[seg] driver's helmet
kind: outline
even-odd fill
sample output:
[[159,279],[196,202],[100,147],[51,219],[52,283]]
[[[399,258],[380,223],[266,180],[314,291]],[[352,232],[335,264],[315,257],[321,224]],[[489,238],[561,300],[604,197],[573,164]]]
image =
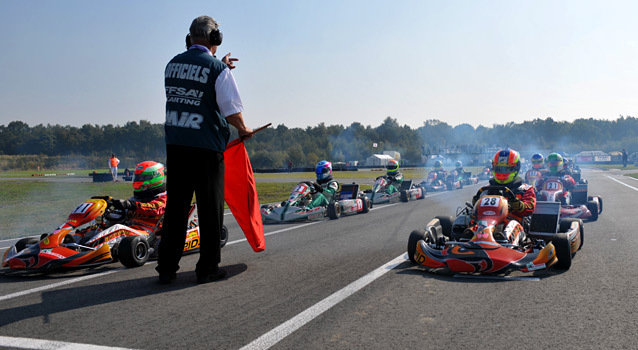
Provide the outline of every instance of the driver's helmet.
[[165,183],[164,165],[154,161],[145,161],[138,164],[135,169],[133,183],[134,193],[134,197],[138,199],[146,199],[166,190]]
[[442,170],[442,162],[440,160],[436,160],[438,161],[435,161],[434,165],[434,169],[435,171],[439,171]]
[[550,174],[556,174],[563,169],[563,159],[561,155],[557,153],[552,153],[548,155],[546,163]]
[[317,164],[316,169],[316,174],[317,180],[324,180],[329,178],[332,174],[332,166],[331,162],[324,160],[322,160]]
[[571,164],[571,160],[568,158],[564,158],[563,164],[563,168],[566,169],[568,169],[569,168]]
[[535,153],[537,154],[532,155],[531,159],[532,167],[535,169],[542,169],[543,167],[544,159],[542,154],[539,153]]
[[456,161],[455,166],[456,169],[459,170],[463,168],[463,166],[462,161]]
[[497,152],[493,158],[492,169],[493,176],[495,181],[500,184],[507,184],[512,182],[517,178],[521,165],[519,152],[509,149],[505,149]]
[[392,159],[393,160],[389,160],[387,164],[386,163],[387,175],[395,175],[398,171],[399,167],[399,163],[396,160]]

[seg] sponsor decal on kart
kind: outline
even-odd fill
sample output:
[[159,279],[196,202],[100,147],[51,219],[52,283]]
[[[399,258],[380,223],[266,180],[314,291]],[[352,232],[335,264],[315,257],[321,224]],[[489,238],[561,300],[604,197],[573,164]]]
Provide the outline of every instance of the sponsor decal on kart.
[[484,211],[483,214],[486,215],[495,215],[497,214],[493,211]]
[[41,254],[44,254],[56,257],[57,258],[63,259],[66,257],[62,255],[54,252],[53,253],[51,249],[42,249],[41,252]]
[[531,262],[526,265],[526,266],[529,271],[539,270],[542,269],[546,268],[546,264],[544,263],[539,264],[535,264],[532,262]]
[[184,250],[190,250],[196,248],[199,244],[199,239],[195,238],[190,241],[186,241],[184,246]]

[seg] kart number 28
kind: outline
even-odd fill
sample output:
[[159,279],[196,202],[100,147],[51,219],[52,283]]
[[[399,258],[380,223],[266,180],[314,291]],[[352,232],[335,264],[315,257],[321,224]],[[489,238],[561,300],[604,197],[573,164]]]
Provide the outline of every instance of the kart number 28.
[[498,206],[500,202],[500,198],[498,197],[483,197],[481,201],[481,206],[484,207],[498,207]]

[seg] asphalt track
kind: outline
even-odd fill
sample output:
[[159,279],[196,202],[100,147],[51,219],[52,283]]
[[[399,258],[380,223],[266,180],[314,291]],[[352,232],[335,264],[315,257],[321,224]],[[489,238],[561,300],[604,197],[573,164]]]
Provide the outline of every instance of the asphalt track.
[[[222,265],[229,273],[227,280],[196,286],[194,271],[196,255],[183,256],[177,281],[169,286],[158,285],[154,262],[136,269],[126,269],[115,263],[90,270],[45,276],[0,276],[0,348],[67,349],[104,349],[114,347],[144,349],[190,348],[199,349],[404,349],[412,348],[444,349],[637,349],[635,333],[638,328],[636,263],[635,204],[638,198],[638,181],[615,172],[585,170],[582,177],[589,180],[590,195],[601,195],[604,200],[604,211],[597,222],[585,222],[585,242],[568,271],[550,270],[527,274],[518,273],[496,279],[441,276],[428,273],[406,261],[405,250],[410,230],[423,227],[434,215],[454,215],[456,208],[470,198],[481,184],[451,192],[431,193],[424,200],[387,205],[377,205],[370,213],[310,223],[267,225],[266,252],[253,253],[231,215],[226,216],[231,241],[222,251]],[[5,240],[0,247],[11,244]]]

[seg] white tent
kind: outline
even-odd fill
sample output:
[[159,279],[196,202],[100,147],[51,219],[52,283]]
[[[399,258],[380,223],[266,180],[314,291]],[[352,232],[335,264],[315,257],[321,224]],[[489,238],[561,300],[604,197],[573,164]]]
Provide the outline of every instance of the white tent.
[[386,166],[389,160],[395,159],[389,155],[379,154],[374,154],[367,158],[365,162],[366,166]]

